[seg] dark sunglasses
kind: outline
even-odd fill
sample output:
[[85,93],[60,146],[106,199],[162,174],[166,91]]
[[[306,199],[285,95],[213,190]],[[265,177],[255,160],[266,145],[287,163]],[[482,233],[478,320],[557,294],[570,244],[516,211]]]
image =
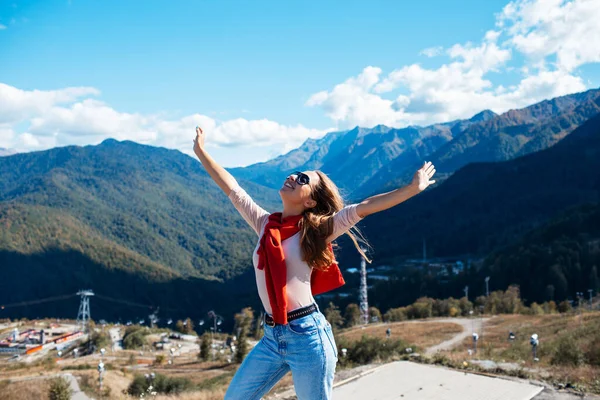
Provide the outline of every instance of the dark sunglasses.
[[297,171],[292,174],[296,175],[296,183],[298,183],[300,185],[304,185],[309,184],[310,180],[309,176],[299,171]]

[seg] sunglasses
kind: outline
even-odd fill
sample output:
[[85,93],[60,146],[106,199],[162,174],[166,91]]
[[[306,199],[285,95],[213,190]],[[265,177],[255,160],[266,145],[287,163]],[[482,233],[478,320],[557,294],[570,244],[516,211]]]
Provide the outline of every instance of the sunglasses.
[[310,180],[309,176],[299,171],[297,171],[292,174],[295,175],[296,175],[296,183],[300,185],[304,185],[309,184]]

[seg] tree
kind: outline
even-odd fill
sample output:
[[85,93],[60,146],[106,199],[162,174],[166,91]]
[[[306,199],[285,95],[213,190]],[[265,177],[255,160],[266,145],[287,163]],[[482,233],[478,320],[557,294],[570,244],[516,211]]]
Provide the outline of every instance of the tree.
[[328,307],[325,311],[325,316],[326,318],[332,326],[332,329],[335,331],[342,327],[344,323],[344,320],[340,312],[338,307],[332,302],[330,302]]
[[185,332],[183,333],[190,334],[194,334],[195,331],[194,330],[195,327],[193,321],[188,317],[185,322],[184,327],[185,325]]
[[185,321],[179,320],[177,321],[176,326],[176,330],[184,334],[193,334],[194,332],[194,324],[192,320],[188,317]]
[[369,307],[368,312],[370,321],[368,322],[382,322],[382,318],[381,313],[378,308],[377,308],[373,306],[371,307]]
[[236,363],[242,363],[244,359],[248,352],[248,345],[246,337],[247,335],[247,326],[243,325],[240,330],[238,341],[237,349],[235,355],[235,359]]
[[251,307],[247,307],[243,309],[242,308],[241,312],[236,314],[234,318],[235,320],[235,331],[238,332],[237,342],[237,350],[235,354],[235,360],[237,363],[241,363],[247,354],[249,349],[248,350],[247,336],[252,322],[254,318],[254,314]]
[[345,327],[350,327],[361,324],[361,313],[358,305],[354,303],[351,303],[347,305],[344,313]]
[[208,334],[204,333],[201,337],[200,350],[198,357],[203,361],[207,361],[209,359],[210,339]]
[[50,400],[71,400],[72,390],[70,384],[64,377],[59,377],[51,380],[49,389],[48,396]]
[[567,300],[563,300],[563,301],[559,303],[558,308],[559,312],[562,313],[566,313],[571,311],[572,309],[571,303]]

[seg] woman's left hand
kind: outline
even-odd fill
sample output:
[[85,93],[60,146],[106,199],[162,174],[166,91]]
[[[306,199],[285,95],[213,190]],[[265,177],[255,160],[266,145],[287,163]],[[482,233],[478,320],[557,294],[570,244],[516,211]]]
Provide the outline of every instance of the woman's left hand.
[[416,187],[421,191],[425,190],[429,185],[435,183],[435,180],[430,180],[432,176],[433,176],[435,172],[435,168],[431,162],[425,162],[423,166],[414,174],[413,179],[411,184]]

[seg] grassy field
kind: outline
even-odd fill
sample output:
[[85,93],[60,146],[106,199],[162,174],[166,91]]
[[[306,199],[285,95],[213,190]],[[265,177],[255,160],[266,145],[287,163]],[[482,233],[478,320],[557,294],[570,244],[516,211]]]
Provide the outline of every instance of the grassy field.
[[391,339],[399,338],[420,348],[427,348],[447,340],[459,333],[464,329],[456,323],[448,322],[405,321],[385,324],[375,324],[364,327],[356,327],[344,330],[337,333],[336,337],[343,337],[352,340],[358,340],[364,335],[381,338],[386,338],[386,330],[391,328]]
[[[457,344],[453,349],[441,352],[431,362],[447,361],[447,365],[463,368],[465,360],[469,365],[467,369],[475,368],[470,361],[477,359],[511,363],[519,370],[515,375],[533,377],[551,382],[571,382],[589,392],[600,393],[600,365],[590,365],[590,355],[597,351],[595,347],[600,341],[600,313],[585,313],[581,316],[573,314],[535,315],[503,315],[491,317],[485,324],[479,344],[479,352],[475,355],[467,355],[472,342],[470,337]],[[31,382],[7,383],[9,378],[32,376],[69,372],[78,378],[81,389],[93,398],[132,399],[125,394],[135,375],[152,372],[175,378],[185,378],[194,390],[175,396],[158,395],[156,399],[209,400],[222,399],[229,384],[238,366],[223,360],[200,362],[197,358],[197,351],[176,357],[173,365],[151,365],[158,353],[146,351],[142,357],[138,351],[120,351],[110,355],[105,362],[108,366],[104,382],[108,391],[103,398],[98,390],[97,358],[85,357],[78,359],[64,360],[57,364],[55,359],[49,357],[30,364],[0,361],[0,391],[3,399],[14,400],[33,398],[47,399],[48,382],[42,379]],[[463,331],[462,326],[446,318],[442,320],[417,320],[350,328],[338,331],[335,335],[338,341],[359,342],[364,335],[385,340],[387,328],[391,328],[391,340],[400,339],[421,351],[452,338]],[[579,360],[577,365],[565,364],[570,358],[556,358],[564,338],[576,338],[571,345],[566,347],[567,356],[574,350]],[[541,337],[538,352],[539,362],[533,362],[528,338],[535,332]],[[270,394],[284,390],[294,384],[289,372],[276,386]],[[344,370],[341,361],[338,365],[338,377],[355,370]],[[512,342],[507,341],[509,331],[516,333],[516,340]]]

